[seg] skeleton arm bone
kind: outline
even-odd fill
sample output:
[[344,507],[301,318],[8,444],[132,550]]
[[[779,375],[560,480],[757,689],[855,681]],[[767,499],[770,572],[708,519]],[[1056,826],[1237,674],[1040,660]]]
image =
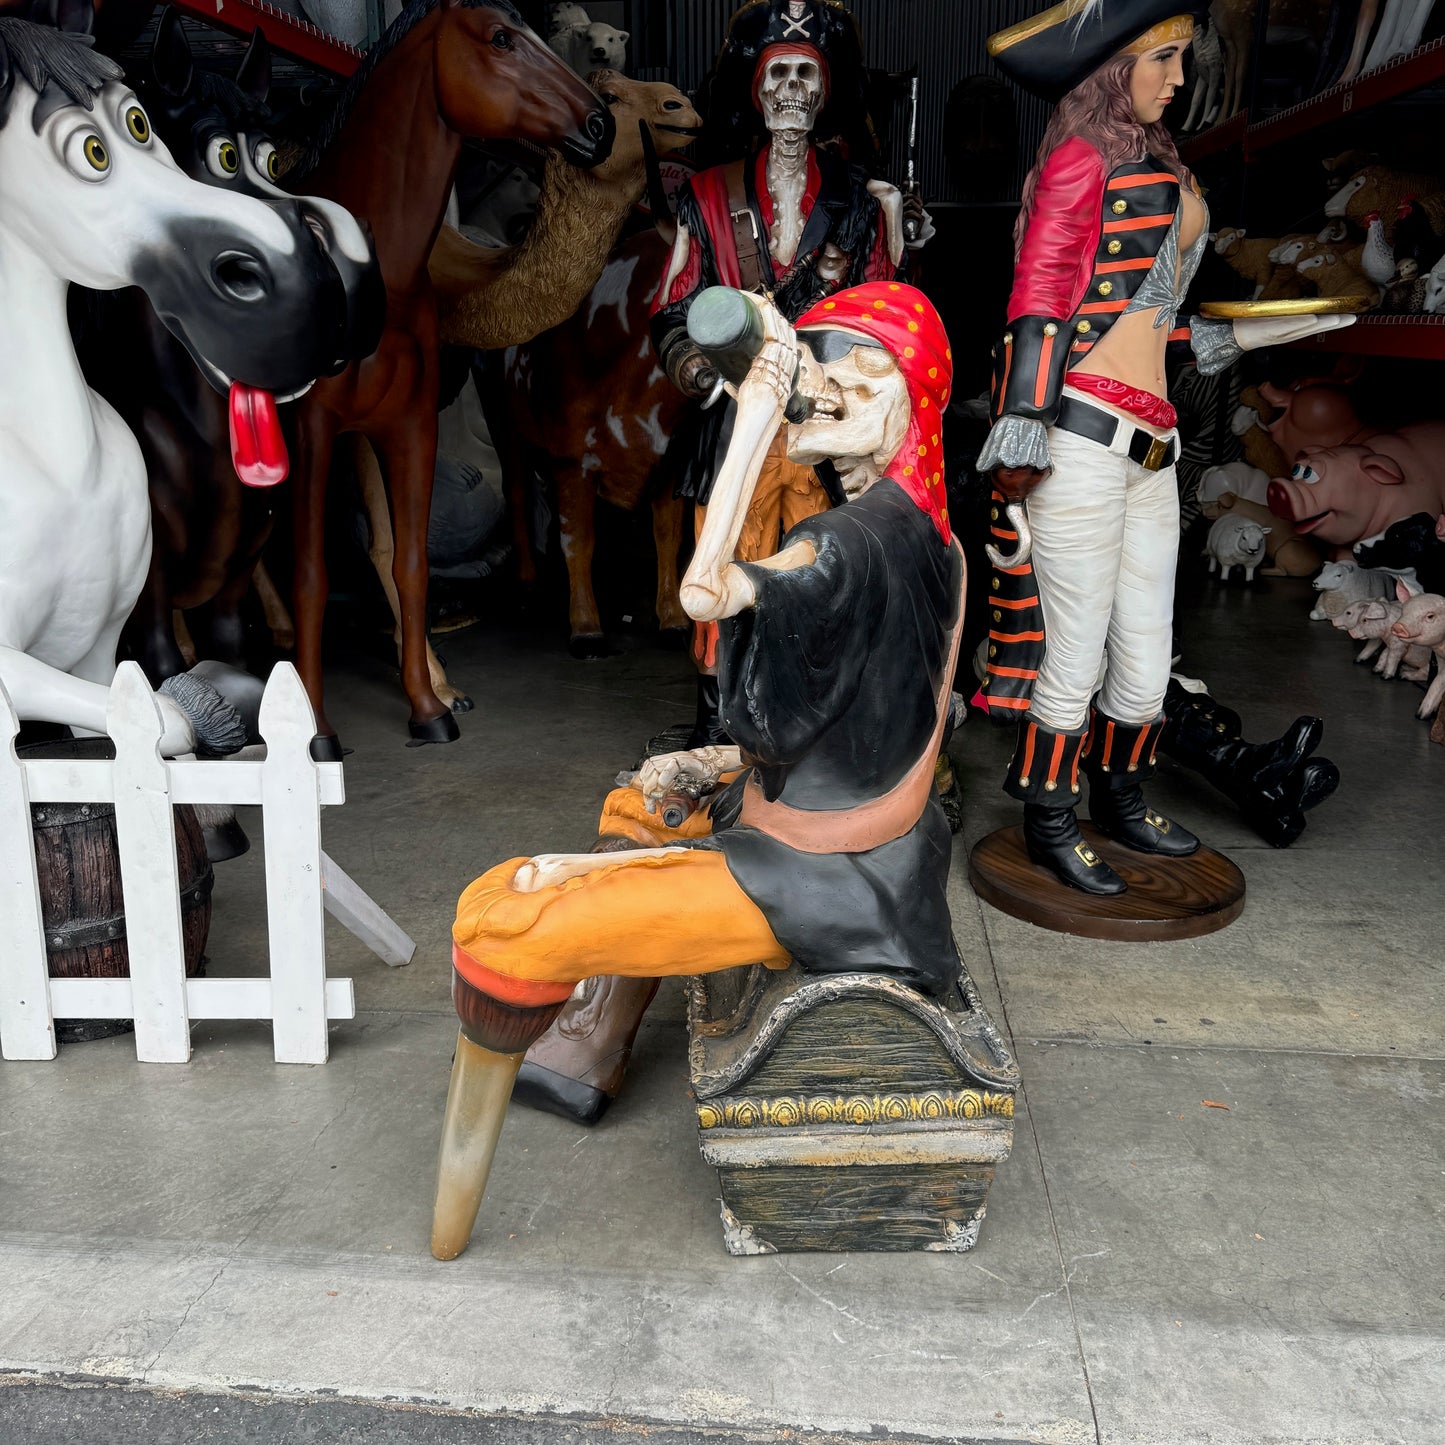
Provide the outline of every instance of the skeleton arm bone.
[[769,338],[737,391],[738,410],[728,451],[715,480],[702,533],[679,592],[683,608],[696,621],[714,621],[736,614],[754,602],[753,586],[743,571],[732,564],[747,511],[769,448],[783,423],[797,365],[798,345],[787,322],[769,305],[762,310]]
[[[601,869],[618,867],[621,861],[617,854],[586,853],[538,855],[524,862],[513,877],[511,887],[516,892],[531,893]],[[625,863],[630,864],[642,859],[669,856],[686,850],[676,848],[631,849],[625,856]]]
[[896,267],[901,263],[905,249],[918,250],[927,244],[937,233],[927,209],[922,210],[919,233],[916,240],[908,242],[904,229],[904,196],[897,188],[886,182],[874,179],[867,183],[868,192],[879,202],[886,224],[890,261]]

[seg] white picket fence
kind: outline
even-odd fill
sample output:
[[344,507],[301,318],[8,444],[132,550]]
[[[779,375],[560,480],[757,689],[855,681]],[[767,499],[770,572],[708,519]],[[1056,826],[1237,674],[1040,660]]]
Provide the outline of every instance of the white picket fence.
[[[9,1060],[55,1058],[55,1018],[134,1018],[137,1059],[147,1062],[187,1062],[191,1053],[190,1024],[193,1019],[270,1019],[277,1062],[322,1063],[327,1057],[327,1022],[356,1015],[352,981],[326,977],[324,911],[328,909],[387,963],[409,963],[415,946],[400,928],[323,853],[320,838],[320,809],[344,802],[342,764],[311,759],[315,719],[299,676],[290,664],[277,664],[265,689],[258,722],[266,756],[247,760],[167,760],[158,755],[163,723],[154,695],[137,663],[124,663],[111,686],[107,730],[116,750],[115,760],[18,759],[14,743],[19,725],[9,697],[0,685],[0,1055]],[[262,806],[270,976],[253,978],[185,977],[179,874],[171,806],[180,803]],[[30,804],[45,803],[114,803],[130,961],[130,978],[50,978],[38,884]]]

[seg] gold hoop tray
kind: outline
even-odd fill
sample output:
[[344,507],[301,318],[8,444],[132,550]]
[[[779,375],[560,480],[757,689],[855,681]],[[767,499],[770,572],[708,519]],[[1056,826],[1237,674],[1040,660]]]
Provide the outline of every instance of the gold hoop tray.
[[1301,316],[1348,313],[1357,314],[1366,311],[1371,303],[1366,296],[1312,297],[1263,301],[1232,301],[1202,302],[1199,308],[1200,314],[1209,318],[1224,319]]

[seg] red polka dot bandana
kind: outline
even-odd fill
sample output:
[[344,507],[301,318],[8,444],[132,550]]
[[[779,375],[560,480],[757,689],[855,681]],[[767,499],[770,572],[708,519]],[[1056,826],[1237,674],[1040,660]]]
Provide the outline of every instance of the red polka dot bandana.
[[807,311],[796,324],[796,330],[819,327],[848,330],[880,343],[897,359],[904,376],[912,409],[911,424],[900,449],[885,471],[933,521],[945,545],[951,540],[944,483],[942,421],[952,387],[952,354],[941,319],[929,300],[918,290],[902,283],[872,282],[841,291]]

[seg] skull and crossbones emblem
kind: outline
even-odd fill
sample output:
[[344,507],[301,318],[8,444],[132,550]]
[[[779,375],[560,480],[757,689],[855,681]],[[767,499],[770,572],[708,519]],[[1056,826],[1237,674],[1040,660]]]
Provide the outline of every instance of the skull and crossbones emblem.
[[797,37],[809,42],[812,38],[808,25],[808,17],[806,0],[790,0],[787,16],[783,17],[787,24],[782,38],[785,40]]

